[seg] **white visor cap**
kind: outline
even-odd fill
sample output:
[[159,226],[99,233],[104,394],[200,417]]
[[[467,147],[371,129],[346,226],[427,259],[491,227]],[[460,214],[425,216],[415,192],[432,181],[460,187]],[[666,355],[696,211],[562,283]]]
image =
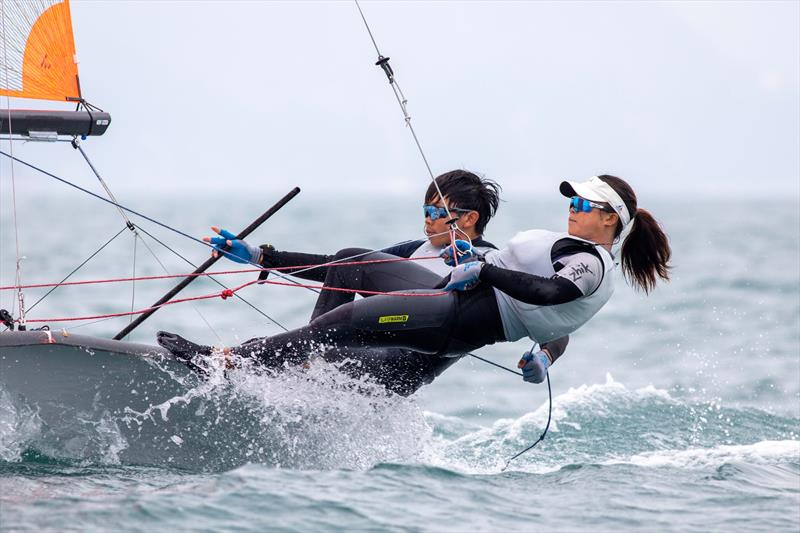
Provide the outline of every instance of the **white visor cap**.
[[624,202],[617,192],[609,185],[598,177],[596,176],[584,182],[563,181],[560,185],[560,191],[564,196],[569,197],[577,196],[591,201],[608,203],[611,207],[618,215],[624,228],[631,222],[631,216]]

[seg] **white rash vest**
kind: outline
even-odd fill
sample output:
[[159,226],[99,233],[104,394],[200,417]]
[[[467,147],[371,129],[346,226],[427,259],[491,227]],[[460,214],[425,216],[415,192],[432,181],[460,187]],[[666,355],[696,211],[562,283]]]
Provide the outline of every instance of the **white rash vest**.
[[[507,341],[515,341],[526,336],[540,344],[568,335],[576,330],[597,313],[613,294],[613,280],[614,260],[610,253],[600,246],[590,242],[567,234],[541,230],[529,230],[516,234],[502,250],[488,252],[485,256],[486,263],[502,268],[548,278],[561,276],[573,281],[583,294],[581,298],[562,304],[544,306],[525,303],[515,299],[496,288],[495,293]],[[553,246],[564,238],[593,245],[603,260],[588,252],[580,252],[564,257],[551,257]],[[564,266],[557,273],[553,261]]]

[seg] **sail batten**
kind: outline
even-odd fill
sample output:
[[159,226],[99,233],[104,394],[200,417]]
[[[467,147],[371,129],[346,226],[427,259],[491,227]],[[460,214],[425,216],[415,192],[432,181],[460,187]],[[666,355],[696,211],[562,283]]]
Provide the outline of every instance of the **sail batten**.
[[0,0],[0,35],[3,47],[0,51],[0,95],[16,97],[62,101],[74,101],[80,99],[77,64],[69,0]]

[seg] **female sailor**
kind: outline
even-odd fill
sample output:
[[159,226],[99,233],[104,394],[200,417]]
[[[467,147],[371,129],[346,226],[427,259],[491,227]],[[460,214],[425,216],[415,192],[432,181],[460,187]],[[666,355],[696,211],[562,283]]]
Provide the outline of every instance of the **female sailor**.
[[[576,330],[597,313],[612,295],[614,262],[611,246],[628,229],[620,251],[623,274],[637,288],[650,292],[658,279],[667,280],[671,253],[667,237],[650,213],[638,207],[634,191],[623,179],[604,174],[581,183],[566,181],[560,185],[560,192],[570,198],[567,234],[533,229],[517,234],[503,250],[487,252],[482,259],[459,264],[442,283],[444,290],[416,290],[405,296],[382,295],[347,303],[317,317],[307,326],[270,337],[255,339],[230,349],[231,355],[250,358],[270,368],[306,363],[310,353],[338,348],[394,347],[441,356],[459,354],[498,342],[514,341],[526,336],[539,344],[563,337]],[[539,381],[555,359],[542,352],[527,351],[519,362],[526,381]],[[159,334],[159,342],[181,358],[188,350],[207,354],[211,348],[198,346],[172,334]]]
[[[452,270],[454,262],[429,259],[451,251],[450,222],[455,222],[460,245],[469,249],[459,258],[479,256],[497,248],[483,238],[486,227],[499,206],[499,185],[461,168],[439,175],[424,193],[423,215],[425,239],[408,241],[376,252],[361,248],[346,248],[333,255],[314,254],[277,250],[271,245],[253,246],[216,227],[212,229],[219,235],[205,240],[217,246],[229,245],[224,256],[235,261],[255,263],[267,268],[280,268],[283,273],[314,281],[323,281],[325,287],[350,289],[366,297],[373,291],[387,292],[434,288]],[[433,380],[460,359],[465,354],[447,354],[442,356],[396,347],[368,347],[336,346],[324,352],[324,359],[337,365],[340,370],[356,377],[367,376],[396,394],[409,395]],[[195,370],[202,370],[191,361],[198,354],[207,355],[212,348],[193,344],[174,334],[162,332],[158,336],[159,342]],[[310,320],[354,300],[355,293],[335,290],[321,290]],[[545,344],[540,348],[557,358],[566,348],[568,337]],[[270,272],[266,269],[259,278],[266,279]],[[407,257],[412,261],[396,261]],[[304,268],[289,268],[302,264]]]

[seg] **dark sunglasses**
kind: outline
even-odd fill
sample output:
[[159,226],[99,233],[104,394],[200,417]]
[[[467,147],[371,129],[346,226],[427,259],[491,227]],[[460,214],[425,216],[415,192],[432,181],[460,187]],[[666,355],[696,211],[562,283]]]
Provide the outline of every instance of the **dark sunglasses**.
[[[430,218],[433,222],[434,221],[440,218],[447,218],[447,211],[444,207],[440,207],[432,205],[423,205],[424,214],[426,218]],[[450,210],[451,214],[454,213],[466,213],[472,210],[455,208],[451,207]]]
[[608,206],[589,201],[577,196],[575,196],[570,199],[569,208],[576,212],[590,212],[594,208],[611,213],[615,212]]

